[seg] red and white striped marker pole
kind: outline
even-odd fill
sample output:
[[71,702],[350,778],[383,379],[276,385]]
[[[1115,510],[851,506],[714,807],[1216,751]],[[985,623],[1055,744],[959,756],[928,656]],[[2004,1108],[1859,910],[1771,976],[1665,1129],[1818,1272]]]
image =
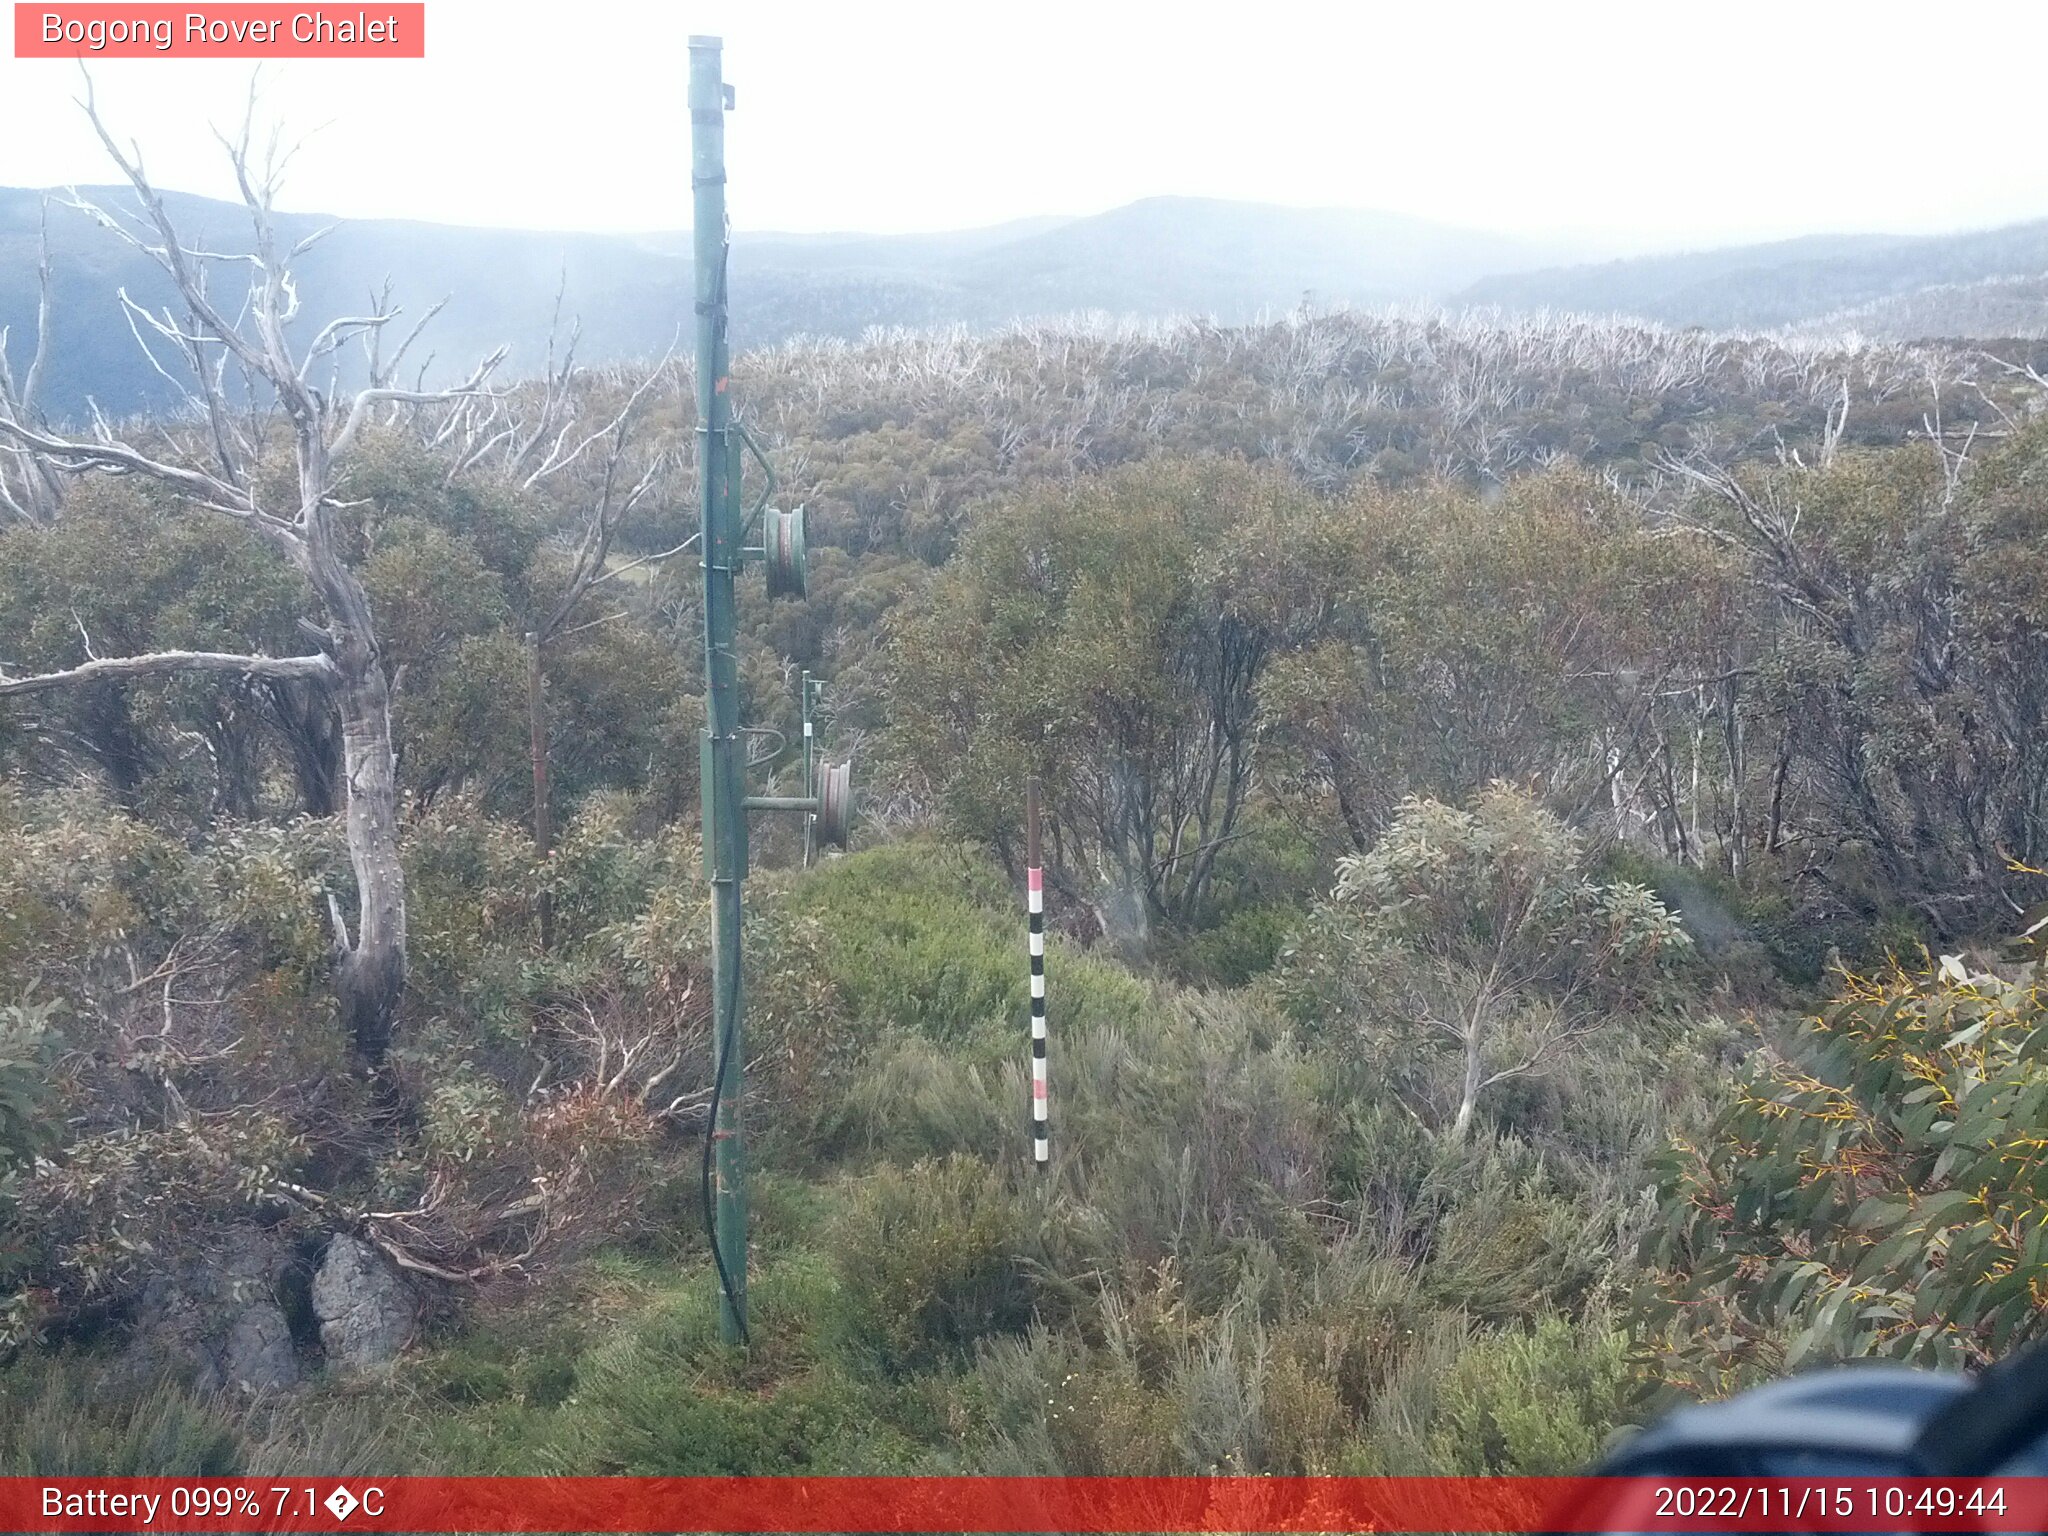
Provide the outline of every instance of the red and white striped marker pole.
[[1040,785],[1036,776],[1027,780],[1027,899],[1030,990],[1033,1163],[1043,1172],[1049,1165],[1049,1090],[1044,960],[1043,890],[1040,820]]

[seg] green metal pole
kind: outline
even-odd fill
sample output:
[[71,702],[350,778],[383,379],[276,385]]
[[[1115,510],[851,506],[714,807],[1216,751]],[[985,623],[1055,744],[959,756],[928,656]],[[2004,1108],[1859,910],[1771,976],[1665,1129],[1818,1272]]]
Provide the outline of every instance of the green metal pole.
[[717,1109],[713,1125],[715,1232],[721,1337],[729,1343],[745,1339],[746,1201],[741,1112],[743,1061],[740,929],[746,834],[739,732],[734,577],[740,558],[740,535],[731,480],[734,471],[728,368],[724,113],[732,103],[721,70],[721,39],[698,36],[689,41],[696,333],[695,355],[707,694],[701,801],[707,871],[712,890],[714,1032]]

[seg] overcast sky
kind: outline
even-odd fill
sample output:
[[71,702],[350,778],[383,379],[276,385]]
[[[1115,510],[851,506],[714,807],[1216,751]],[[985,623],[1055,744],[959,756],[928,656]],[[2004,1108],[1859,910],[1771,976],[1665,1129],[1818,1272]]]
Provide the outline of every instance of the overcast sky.
[[[732,218],[741,229],[910,231],[980,225],[1032,214],[1096,212],[1148,194],[1177,194],[1388,210],[1480,228],[1641,249],[1846,229],[1928,232],[2048,216],[2040,86],[2048,50],[2048,1],[1661,0],[1452,3],[1448,0],[1263,0],[1259,5],[855,0],[844,3],[429,0],[425,61],[299,61],[267,66],[268,101],[307,142],[281,201],[312,212],[603,231],[687,226],[686,37],[721,33],[739,108],[729,121]],[[224,195],[230,191],[208,124],[237,120],[249,64],[171,58],[96,65],[102,107],[165,186]],[[74,64],[0,58],[0,185],[104,181],[108,167],[75,106]]]

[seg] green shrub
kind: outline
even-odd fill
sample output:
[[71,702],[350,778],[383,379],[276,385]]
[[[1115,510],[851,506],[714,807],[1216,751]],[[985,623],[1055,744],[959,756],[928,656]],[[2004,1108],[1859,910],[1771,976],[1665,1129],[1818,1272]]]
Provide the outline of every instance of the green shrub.
[[578,809],[558,838],[542,882],[552,901],[559,939],[569,947],[611,926],[631,922],[647,909],[661,882],[680,873],[665,845],[634,835],[634,807],[629,796],[613,791],[591,795]]
[[165,1381],[138,1378],[116,1364],[86,1355],[30,1353],[0,1371],[0,1475],[48,1477],[229,1477],[253,1475],[351,1475],[368,1471],[411,1470],[396,1456],[391,1442],[389,1405],[317,1391],[288,1398],[257,1399],[192,1395]]
[[1586,1471],[1624,1419],[1629,1377],[1625,1335],[1602,1328],[1596,1319],[1576,1324],[1552,1315],[1530,1327],[1478,1333],[1457,1317],[1440,1315],[1430,1321],[1372,1408],[1355,1470],[1382,1475],[1478,1475],[1557,1476]]
[[523,830],[487,817],[471,802],[440,802],[410,831],[403,848],[408,890],[410,990],[433,1015],[475,1022],[502,1038],[523,1031],[536,883],[532,841]]
[[852,1314],[889,1369],[905,1371],[956,1355],[986,1335],[1023,1330],[1031,1320],[1033,1293],[1022,1262],[1027,1228],[1022,1204],[999,1171],[971,1158],[956,1155],[943,1161],[922,1161],[904,1169],[882,1168],[856,1184],[833,1231],[833,1253]]
[[791,910],[819,921],[826,940],[825,962],[849,1017],[870,1034],[893,1029],[952,1046],[1004,1031],[1025,1017],[1026,991],[1021,915],[1004,923],[995,912],[1001,889],[992,867],[958,847],[903,842],[829,862],[791,893]]
[[1296,1474],[1326,1472],[1338,1464],[1353,1418],[1315,1361],[1284,1346],[1240,1309],[1202,1318],[1182,1310],[1170,1280],[1126,1303],[1104,1295],[1101,1346],[1091,1347],[1073,1334],[1035,1326],[1027,1335],[985,1341],[959,1391],[976,1431],[969,1457],[971,1470],[997,1475],[1169,1475],[1177,1473]]
[[[808,1471],[882,1473],[915,1469],[920,1453],[915,1434],[919,1411],[914,1397],[856,1374],[847,1361],[848,1313],[834,1269],[814,1254],[793,1253],[757,1268],[749,1288],[750,1345],[742,1350],[719,1343],[716,1298],[709,1275],[701,1268],[609,1331],[594,1347],[570,1360],[553,1347],[528,1360],[481,1339],[429,1366],[457,1411],[431,1416],[423,1430],[441,1459],[475,1470],[636,1475],[752,1475]],[[521,1389],[468,1408],[460,1403],[517,1383]]]
[[1161,961],[1192,983],[1238,987],[1274,968],[1287,941],[1301,921],[1300,909],[1280,903],[1239,907],[1216,924],[1175,941],[1161,942],[1156,951]]
[[1167,1394],[1144,1383],[1130,1355],[1113,1350],[1091,1350],[1072,1334],[1035,1327],[1025,1335],[987,1340],[977,1349],[973,1368],[956,1391],[972,1431],[963,1470],[984,1475],[1015,1476],[1169,1475],[1186,1470],[1175,1440],[1179,1422]]
[[1053,1120],[1061,1191],[1074,1202],[1073,1218],[1053,1235],[1065,1247],[1055,1262],[1061,1273],[1145,1271],[1171,1258],[1198,1307],[1218,1308],[1236,1293],[1250,1255],[1260,1246],[1304,1262],[1316,1245],[1303,1212],[1327,1197],[1322,1145],[1330,1112],[1325,1074],[1258,1001],[1238,994],[1159,994],[1129,1022],[1053,1032]]
[[41,980],[51,992],[71,992],[95,964],[131,945],[144,952],[154,945],[169,942],[189,923],[206,879],[206,868],[175,839],[117,811],[99,797],[82,791],[0,799],[0,987],[12,995]]
[[841,1098],[826,1108],[821,1128],[827,1152],[864,1154],[900,1163],[958,1153],[1016,1158],[1028,1151],[1022,1098],[1001,1094],[1015,1081],[990,1083],[993,1075],[924,1039],[884,1037],[857,1067]]
[[[749,1024],[783,1109],[762,1145],[781,1167],[813,1168],[842,1158],[907,1160],[964,1151],[999,1157],[1022,1154],[1029,1098],[1012,1074],[1028,1060],[1028,990],[1021,910],[988,860],[957,847],[913,840],[834,859],[801,878],[765,879],[749,936]],[[1048,1014],[1061,1051],[1094,1032],[1131,1023],[1148,1004],[1149,988],[1127,972],[1054,940],[1049,959]],[[1086,1081],[1080,1069],[1062,1066],[1063,1080]]]
[[1283,1356],[1299,1362],[1314,1379],[1327,1383],[1347,1416],[1354,1420],[1363,1417],[1409,1349],[1417,1322],[1428,1312],[1412,1267],[1381,1241],[1353,1235],[1344,1238],[1324,1252],[1293,1298],[1286,1316],[1274,1326],[1275,1346]]
[[2038,1052],[2048,1014],[2038,961],[2010,977],[1977,971],[1952,955],[1927,972],[1894,966],[1872,977],[1843,973],[1835,1006],[1770,1041],[1705,1133],[1676,1140],[1655,1164],[1662,1204],[1644,1251],[1652,1271],[1639,1300],[1646,1362],[1669,1383],[1703,1393],[1721,1393],[1758,1373],[1814,1359],[1872,1356],[1947,1367],[1981,1365],[2041,1335],[2038,1279],[2048,1220],[2048,1181],[2039,1156],[2048,1085]]
[[1502,1325],[1539,1309],[1578,1308],[1618,1260],[1610,1244],[1601,1242],[1596,1211],[1571,1203],[1545,1187],[1540,1175],[1517,1174],[1512,1159],[1487,1148],[1475,1157],[1440,1169],[1433,1189],[1439,1208],[1426,1233],[1427,1257],[1420,1274],[1425,1297],[1440,1309],[1461,1310],[1476,1320]]
[[[0,1006],[0,1201],[6,1200],[13,1175],[55,1144],[59,1128],[53,1119],[48,1073],[60,1041],[53,1022],[63,1007],[55,998],[37,1002],[30,996]],[[0,1219],[4,1219],[4,1205],[0,1205]]]
[[232,1476],[241,1470],[245,1447],[228,1413],[162,1383],[139,1389],[110,1389],[89,1366],[59,1358],[18,1365],[0,1376],[0,1471],[11,1476]]
[[835,1369],[819,1369],[760,1393],[704,1391],[683,1380],[660,1383],[642,1378],[638,1393],[619,1382],[599,1383],[604,1427],[601,1438],[585,1437],[593,1453],[585,1464],[601,1472],[641,1476],[735,1476],[859,1472],[870,1475],[905,1470],[915,1463],[915,1445],[877,1421],[870,1390]]

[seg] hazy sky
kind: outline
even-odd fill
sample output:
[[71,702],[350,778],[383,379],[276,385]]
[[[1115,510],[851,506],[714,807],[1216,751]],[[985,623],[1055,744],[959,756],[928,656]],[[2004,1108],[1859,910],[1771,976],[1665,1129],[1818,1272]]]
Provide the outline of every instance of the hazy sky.
[[[2048,46],[2048,0],[1969,4],[1948,0],[1688,0],[1200,4],[849,0],[845,3],[429,0],[426,60],[270,64],[267,99],[295,132],[315,131],[292,170],[285,205],[333,213],[556,228],[679,228],[687,225],[686,37],[722,33],[739,107],[729,120],[732,216],[739,228],[915,230],[969,226],[1045,212],[1085,213],[1164,193],[1391,210],[1476,227],[1646,247],[1852,228],[1923,232],[2048,216],[2040,88]],[[237,121],[250,65],[172,58],[96,65],[102,107],[163,185],[223,195],[230,190],[208,123]],[[0,57],[0,185],[106,180],[107,166],[76,108],[75,65]]]

